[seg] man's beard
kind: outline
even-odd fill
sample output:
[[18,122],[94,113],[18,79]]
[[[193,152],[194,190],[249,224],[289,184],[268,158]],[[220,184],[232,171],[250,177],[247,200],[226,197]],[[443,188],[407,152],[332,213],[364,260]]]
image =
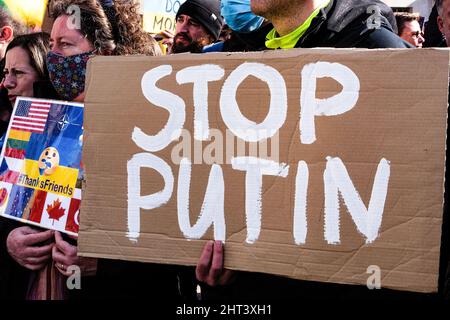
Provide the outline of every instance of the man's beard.
[[[171,52],[174,53],[182,53],[186,52],[195,53],[202,53],[204,45],[205,44],[201,44],[205,41],[204,40],[203,38],[197,41],[195,41],[191,38],[190,38],[188,34],[184,32],[179,32],[174,38],[174,39]],[[177,42],[177,40],[181,37],[188,41],[188,45],[183,42]]]

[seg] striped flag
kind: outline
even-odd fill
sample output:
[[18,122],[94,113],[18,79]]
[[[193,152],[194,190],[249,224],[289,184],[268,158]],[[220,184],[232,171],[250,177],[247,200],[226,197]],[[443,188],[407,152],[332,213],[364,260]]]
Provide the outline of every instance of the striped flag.
[[20,175],[20,172],[14,171],[7,171],[7,172],[1,175],[0,178],[0,182],[5,182],[14,184],[18,182],[17,181]]
[[31,132],[25,131],[19,131],[11,129],[9,132],[8,137],[8,139],[11,139],[25,141],[29,141],[31,136]]
[[6,182],[14,184],[17,183],[18,178],[20,174],[20,172],[24,164],[24,160],[20,159],[7,157],[5,156],[2,160],[1,164],[0,173],[0,181]]
[[9,132],[8,137],[6,144],[4,156],[14,158],[21,159],[25,159],[25,152],[32,133],[25,131],[19,131],[11,129]]
[[17,130],[26,131],[37,133],[43,133],[45,128],[48,115],[51,105],[50,103],[30,101],[26,100],[20,100],[18,104],[12,120],[11,129]]
[[3,156],[8,157],[20,159],[24,159],[25,157],[25,152],[28,142],[28,141],[17,140],[13,139],[8,139],[6,143],[5,155]]

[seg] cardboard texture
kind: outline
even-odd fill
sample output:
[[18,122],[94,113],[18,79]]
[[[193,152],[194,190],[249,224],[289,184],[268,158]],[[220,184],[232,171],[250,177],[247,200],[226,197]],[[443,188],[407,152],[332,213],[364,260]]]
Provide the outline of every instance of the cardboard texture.
[[[273,116],[283,120],[282,110],[274,108],[283,104],[283,86],[287,95],[287,114],[279,132],[278,159],[269,158],[279,164],[274,174],[254,179],[225,160],[220,164],[224,182],[224,218],[226,227],[225,264],[227,268],[276,274],[298,279],[365,285],[375,269],[379,267],[382,287],[409,291],[432,292],[437,290],[438,268],[442,221],[447,105],[449,52],[445,50],[376,50],[296,49],[285,51],[249,53],[192,55],[186,54],[164,57],[97,57],[89,61],[85,107],[85,142],[83,157],[86,167],[86,187],[83,197],[79,238],[79,254],[85,256],[171,264],[196,265],[206,240],[219,236],[220,214],[216,216],[217,228],[210,227],[200,240],[188,240],[180,228],[178,207],[186,208],[185,198],[189,198],[190,226],[196,224],[203,204],[212,165],[204,163],[196,150],[201,142],[194,142],[194,85],[188,81],[211,78],[221,68],[208,67],[199,75],[177,74],[183,68],[204,65],[215,65],[225,69],[222,79],[208,83],[208,116],[210,129],[217,129],[225,135],[232,108],[230,93],[222,87],[232,87],[237,78],[236,69],[245,63],[260,63],[247,68],[256,72],[264,64],[283,76],[269,85],[253,76],[247,77],[238,87],[236,100],[243,115],[255,123],[261,123],[268,117],[270,94],[274,93]],[[184,100],[186,117],[183,128],[190,132],[192,170],[189,195],[179,180],[180,164],[173,161],[172,152],[183,140],[176,140],[161,150],[149,152],[137,146],[132,137],[135,127],[148,135],[157,135],[173,118],[161,105],[173,105]],[[139,155],[147,159],[151,154],[165,161],[172,171],[173,189],[157,170],[144,167],[133,171],[130,161]],[[150,210],[140,209],[137,216],[131,213],[136,196],[152,195],[162,198],[165,185],[170,190],[165,204]],[[316,140],[312,143],[302,143],[301,136],[311,142],[311,123],[306,109],[327,98],[333,103],[316,112],[331,115],[314,117]],[[216,214],[222,209],[216,174],[210,204]],[[163,102],[158,106],[144,98],[143,89],[150,95],[161,94]],[[165,92],[150,87],[147,71],[157,79],[156,86]],[[250,217],[261,207],[261,230],[257,230],[258,219]],[[197,108],[205,89],[197,84]],[[257,182],[262,181],[261,202],[258,206]],[[338,108],[351,105],[356,95],[354,106],[339,114]],[[316,90],[310,76],[318,73]],[[246,143],[247,156],[255,143]],[[151,207],[153,202],[142,199],[143,206]],[[342,90],[347,93],[338,100],[333,100]],[[204,151],[214,140],[202,142]],[[209,216],[212,211],[205,207],[203,216]],[[173,114],[182,117],[182,106]],[[223,112],[219,107],[223,95]],[[317,62],[339,63],[329,65]],[[275,145],[268,150],[277,151]]]

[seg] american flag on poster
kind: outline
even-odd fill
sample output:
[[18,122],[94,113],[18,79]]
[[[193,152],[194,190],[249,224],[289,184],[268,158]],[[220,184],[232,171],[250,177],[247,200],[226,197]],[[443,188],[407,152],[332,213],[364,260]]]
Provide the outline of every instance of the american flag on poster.
[[11,128],[15,130],[27,131],[37,133],[43,133],[47,122],[48,114],[50,110],[51,104],[45,102],[39,101],[20,100],[18,103],[17,108],[12,120]]

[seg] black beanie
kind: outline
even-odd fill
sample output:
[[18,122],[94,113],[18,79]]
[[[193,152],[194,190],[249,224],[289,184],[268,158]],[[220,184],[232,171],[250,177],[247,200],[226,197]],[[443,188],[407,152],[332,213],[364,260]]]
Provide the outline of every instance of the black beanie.
[[218,40],[223,24],[223,20],[221,16],[220,0],[186,0],[180,7],[176,15],[177,19],[179,15],[183,14],[191,17],[198,21],[203,27],[205,27],[214,38],[214,40]]

